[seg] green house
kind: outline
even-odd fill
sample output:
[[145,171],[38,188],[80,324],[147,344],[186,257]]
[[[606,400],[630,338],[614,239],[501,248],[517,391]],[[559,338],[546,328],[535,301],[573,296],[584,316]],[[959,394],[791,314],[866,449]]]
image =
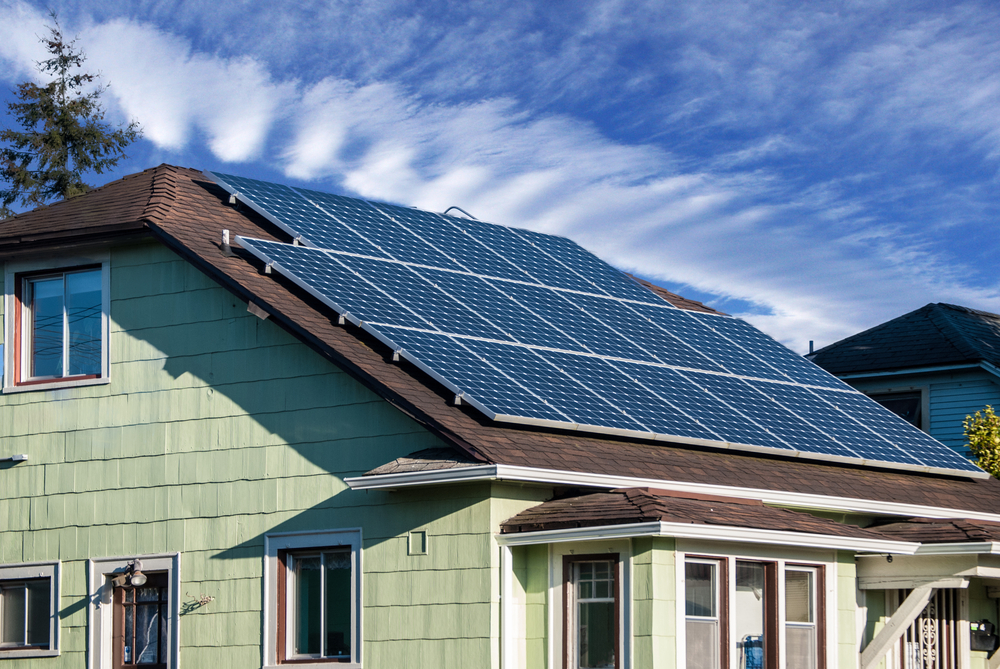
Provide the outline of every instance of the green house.
[[[161,165],[66,201],[1,221],[3,385],[0,397],[0,666],[39,668],[179,667],[556,668],[827,669],[996,667],[1000,550],[1000,483],[876,407],[738,321],[666,291],[624,278],[565,240],[346,198],[276,186]],[[473,323],[470,304],[498,320],[446,338],[421,312],[467,289],[454,323]],[[392,257],[427,251],[401,232],[386,235],[390,222],[402,231],[447,223],[428,244],[451,269]],[[375,251],[319,250],[296,226],[318,222]],[[475,258],[492,266],[524,308],[508,314],[472,268]],[[478,225],[481,234],[525,240],[527,271],[463,230]],[[424,319],[419,326],[380,319],[336,302],[365,298]],[[378,287],[350,268],[364,264],[416,272],[409,284],[390,272]],[[592,305],[561,321],[550,312],[555,296]],[[558,271],[584,288],[553,288],[531,278]],[[612,298],[585,287],[605,278],[632,295]],[[635,372],[612,383],[599,373],[577,380],[602,364]],[[439,355],[427,342],[448,340],[461,355]],[[656,352],[654,361],[629,362],[627,348]],[[858,445],[875,440],[884,450],[869,458]],[[715,362],[695,352],[717,341]],[[678,323],[676,330],[652,325],[659,315]],[[566,352],[591,335],[597,343]]]

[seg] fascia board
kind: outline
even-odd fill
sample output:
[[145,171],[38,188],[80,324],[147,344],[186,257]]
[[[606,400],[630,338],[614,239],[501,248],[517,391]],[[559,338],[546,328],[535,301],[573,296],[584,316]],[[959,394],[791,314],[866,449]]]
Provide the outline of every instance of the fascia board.
[[830,549],[880,553],[914,554],[920,545],[916,543],[887,540],[837,536],[730,526],[664,522],[659,521],[633,524],[577,528],[495,535],[499,544],[509,546],[527,545],[652,536],[731,542]]
[[838,379],[849,380],[910,375],[968,369],[974,369],[980,365],[977,363],[966,363],[962,364],[920,367],[876,372],[856,372],[836,375]]
[[948,555],[971,554],[1000,554],[1000,542],[977,542],[929,544],[921,545],[916,552],[917,555]]
[[405,487],[494,480],[549,485],[568,485],[610,489],[636,487],[647,487],[682,492],[706,493],[759,500],[765,503],[788,508],[818,511],[832,511],[876,515],[939,518],[964,518],[1000,522],[1000,515],[969,510],[804,493],[710,484],[694,483],[504,465],[477,465],[449,469],[345,478],[345,483],[354,490],[392,489]]

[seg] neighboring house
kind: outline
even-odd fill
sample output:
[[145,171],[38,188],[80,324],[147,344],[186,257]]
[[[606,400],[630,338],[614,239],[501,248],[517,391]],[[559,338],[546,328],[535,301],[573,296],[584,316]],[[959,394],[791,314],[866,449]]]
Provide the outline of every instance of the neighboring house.
[[970,457],[963,431],[963,419],[988,405],[1000,409],[1000,315],[943,303],[933,303],[825,347],[808,356],[815,363],[871,397],[943,443]]
[[[287,259],[313,258],[314,278],[342,272],[330,285],[350,301],[363,286],[331,254],[294,245],[288,221],[310,219],[338,235],[338,217],[318,214],[301,202],[266,216],[258,212],[267,192],[281,197],[282,187],[244,181],[262,197],[255,204],[195,170],[162,166],[0,223],[5,364],[0,422],[0,665],[45,668],[335,666],[379,668],[564,667],[770,669],[997,666],[978,645],[994,641],[970,630],[970,621],[997,620],[996,584],[1000,584],[1000,483],[739,321],[663,291],[647,293],[564,240],[350,199],[336,199],[338,210],[365,220],[360,237],[396,229],[374,248],[402,254],[422,251],[395,219],[442,226],[437,245],[468,246],[455,262],[489,261],[497,272],[514,272],[461,226],[530,246],[577,254],[578,266],[535,261],[534,275],[603,276],[634,296],[631,301],[511,279],[509,289],[536,295],[532,310],[544,310],[547,289],[593,306],[559,327],[625,351],[594,316],[615,303],[676,323],[675,333],[633,319],[629,338],[711,370],[455,335],[482,353],[479,364],[453,368],[420,345],[436,331],[377,324],[335,309],[287,272]],[[610,377],[592,376],[567,396],[532,400],[532,376],[558,377],[542,363],[497,386],[491,371],[519,363],[528,353],[585,369],[632,369],[604,390],[629,409],[603,410],[611,428],[524,417],[534,411],[598,410],[591,388]],[[440,304],[442,296],[417,279],[397,283],[397,292]],[[520,317],[524,330],[502,336],[543,336],[548,319]],[[486,414],[493,401],[524,402],[523,414]],[[398,262],[345,254],[344,262],[384,267]],[[414,343],[394,348],[380,339],[391,328]],[[466,374],[476,392],[456,393],[449,380]],[[677,409],[656,433],[627,426],[665,421],[665,406]],[[660,403],[649,401],[656,389],[684,388]],[[868,461],[856,452],[877,443],[883,454]],[[484,285],[480,308],[501,307]],[[694,354],[711,345],[722,365]],[[490,346],[506,348],[509,359],[490,358]],[[709,436],[664,437],[662,429]],[[465,281],[466,270],[449,270],[451,281]],[[284,260],[260,260],[263,248]]]

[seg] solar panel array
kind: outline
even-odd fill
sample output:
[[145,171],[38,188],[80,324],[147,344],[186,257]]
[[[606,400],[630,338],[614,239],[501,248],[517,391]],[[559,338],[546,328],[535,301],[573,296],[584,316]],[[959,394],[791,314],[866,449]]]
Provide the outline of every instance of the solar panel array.
[[567,239],[478,221],[221,174],[210,175],[227,191],[291,235],[295,243],[240,238],[241,245],[272,268],[387,344],[493,420],[778,453],[794,456],[979,476],[983,472],[961,456],[740,319],[679,309]]

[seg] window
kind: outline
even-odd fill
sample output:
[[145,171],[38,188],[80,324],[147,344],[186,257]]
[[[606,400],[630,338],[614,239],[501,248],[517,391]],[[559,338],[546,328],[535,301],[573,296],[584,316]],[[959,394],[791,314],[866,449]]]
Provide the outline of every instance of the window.
[[565,596],[566,610],[564,618],[564,653],[566,657],[566,666],[578,669],[616,669],[619,665],[619,619],[620,615],[619,572],[620,564],[617,554],[603,554],[588,556],[564,556]]
[[107,345],[108,317],[107,262],[50,267],[8,268],[5,280],[8,292],[7,336],[10,343],[6,363],[5,391],[28,390],[43,384],[82,385],[103,382],[107,376]]
[[147,574],[147,581],[139,588],[128,585],[114,587],[113,668],[118,669],[124,667],[141,666],[150,669],[166,669],[168,645],[167,624],[169,613],[168,579],[165,573]]
[[58,654],[56,625],[58,617],[55,613],[58,600],[57,587],[57,563],[0,566],[0,658],[51,655]]
[[301,665],[339,663],[356,666],[361,663],[360,608],[360,530],[337,531],[270,535],[265,539],[265,588],[268,598],[266,614],[265,664],[271,666],[286,663]]
[[913,392],[880,394],[872,395],[871,398],[884,407],[918,428],[923,428],[922,405],[922,392]]
[[[99,658],[94,667],[142,667],[146,669],[170,669],[178,666],[180,647],[180,581],[180,554],[174,553],[151,555],[93,559],[89,561],[88,620],[88,644],[93,658]],[[141,563],[141,574],[147,579],[142,584],[135,580]]]
[[[688,556],[684,563],[685,653],[687,669],[720,669],[730,666],[730,657],[740,669],[777,669],[782,657],[785,666],[800,669],[822,669],[824,663],[822,625],[822,567],[781,564],[777,562]],[[779,573],[783,579],[781,589],[778,581]]]

